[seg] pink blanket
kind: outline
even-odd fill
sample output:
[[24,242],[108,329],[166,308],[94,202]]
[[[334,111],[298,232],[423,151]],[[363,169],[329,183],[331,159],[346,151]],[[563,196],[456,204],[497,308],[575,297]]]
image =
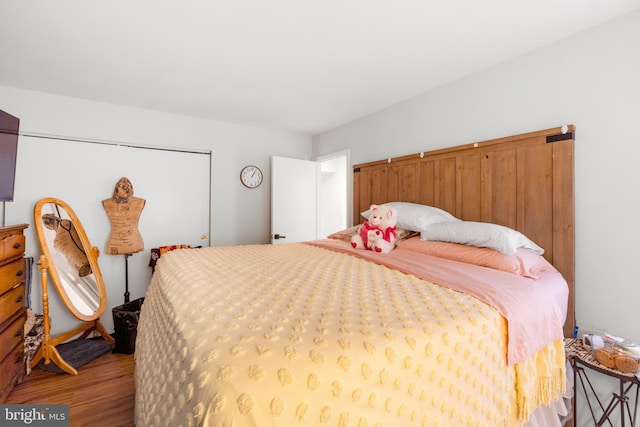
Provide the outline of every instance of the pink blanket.
[[[563,339],[563,310],[558,304],[557,300],[541,282],[544,278],[535,280],[500,271],[404,250],[400,246],[388,254],[381,254],[370,251],[353,249],[349,243],[336,239],[325,239],[307,243],[329,249],[348,253],[416,276],[442,286],[471,295],[495,308],[508,321],[508,351],[507,360],[509,365],[520,363],[553,341]],[[567,287],[564,279],[557,281],[559,274],[552,278],[562,286]]]

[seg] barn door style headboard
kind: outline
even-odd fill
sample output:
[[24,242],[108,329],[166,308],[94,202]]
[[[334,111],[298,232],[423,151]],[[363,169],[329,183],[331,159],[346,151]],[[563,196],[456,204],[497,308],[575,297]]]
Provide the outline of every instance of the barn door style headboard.
[[575,126],[569,125],[560,127],[393,158],[355,165],[353,169],[353,193],[354,225],[363,222],[360,212],[367,210],[370,205],[394,201],[402,201],[430,205],[443,209],[464,220],[496,223],[518,230],[545,249],[545,258],[555,266],[569,284],[569,302],[567,318],[564,329],[565,336],[572,337],[575,319],[574,276],[574,147]]

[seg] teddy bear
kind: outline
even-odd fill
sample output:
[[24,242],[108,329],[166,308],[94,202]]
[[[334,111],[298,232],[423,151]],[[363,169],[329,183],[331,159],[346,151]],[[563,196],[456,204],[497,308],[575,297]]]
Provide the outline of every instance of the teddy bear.
[[395,247],[395,243],[397,236],[396,232],[397,214],[397,209],[384,205],[374,205],[370,207],[371,214],[368,219],[358,229],[355,235],[351,239],[351,244],[354,249],[365,249],[385,254],[390,252]]

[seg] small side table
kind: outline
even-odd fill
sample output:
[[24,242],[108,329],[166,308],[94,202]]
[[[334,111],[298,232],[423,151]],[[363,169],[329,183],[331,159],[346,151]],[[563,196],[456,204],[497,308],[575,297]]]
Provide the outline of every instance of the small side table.
[[[574,387],[577,392],[579,378],[595,426],[609,425],[614,427],[610,418],[615,409],[619,406],[621,427],[625,427],[628,419],[632,427],[636,426],[638,404],[639,398],[640,380],[633,374],[624,373],[617,370],[608,368],[600,364],[593,356],[591,352],[583,347],[581,339],[565,339],[565,346],[566,355],[572,366],[574,373]],[[606,408],[595,390],[587,374],[587,369],[617,379],[619,383],[619,393],[614,392]],[[600,419],[595,416],[595,401],[602,412]],[[631,409],[630,398],[635,388],[635,394],[633,408],[633,415]],[[574,423],[576,419],[576,402],[574,402]],[[574,397],[577,402],[577,393]]]

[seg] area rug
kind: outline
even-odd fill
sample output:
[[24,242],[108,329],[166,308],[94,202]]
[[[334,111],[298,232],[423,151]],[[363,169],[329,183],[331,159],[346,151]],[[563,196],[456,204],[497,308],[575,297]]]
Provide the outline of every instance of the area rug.
[[[56,346],[56,348],[64,361],[76,369],[81,366],[112,350],[112,345],[108,342],[101,339],[78,339]],[[44,365],[44,358],[35,366],[41,369],[63,373],[63,371],[51,361],[48,365]]]

